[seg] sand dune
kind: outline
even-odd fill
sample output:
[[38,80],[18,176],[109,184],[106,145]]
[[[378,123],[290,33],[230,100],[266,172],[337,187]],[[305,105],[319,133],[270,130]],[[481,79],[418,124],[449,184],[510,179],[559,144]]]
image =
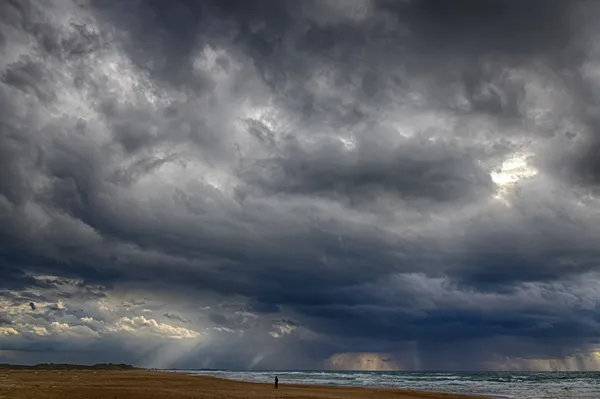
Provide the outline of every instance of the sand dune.
[[0,372],[0,399],[115,399],[120,398],[143,399],[190,399],[194,398],[209,399],[265,398],[328,399],[340,399],[344,398],[359,399],[443,399],[477,399],[473,396],[450,395],[389,390],[288,385],[282,380],[279,391],[274,391],[272,385],[223,380],[210,377],[183,375],[185,374],[146,371],[38,371],[4,370]]

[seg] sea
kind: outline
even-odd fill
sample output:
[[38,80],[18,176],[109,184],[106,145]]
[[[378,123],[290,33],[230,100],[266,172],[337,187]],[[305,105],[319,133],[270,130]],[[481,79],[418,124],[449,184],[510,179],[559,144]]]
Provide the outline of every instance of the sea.
[[180,372],[213,376],[221,378],[245,381],[272,383],[276,374],[282,387],[285,383],[296,384],[409,389],[424,391],[481,395],[499,399],[600,399],[600,372],[398,372],[376,371],[372,372],[334,371],[264,371],[176,370]]

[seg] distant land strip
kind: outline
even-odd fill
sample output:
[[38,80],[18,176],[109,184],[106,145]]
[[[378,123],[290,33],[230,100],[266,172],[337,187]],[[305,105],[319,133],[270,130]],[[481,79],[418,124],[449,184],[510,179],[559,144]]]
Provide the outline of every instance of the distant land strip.
[[0,370],[4,370],[8,369],[15,370],[138,370],[140,369],[128,364],[124,364],[102,363],[91,365],[68,364],[62,363],[58,364],[52,363],[42,363],[34,365],[25,365],[3,364],[0,363]]

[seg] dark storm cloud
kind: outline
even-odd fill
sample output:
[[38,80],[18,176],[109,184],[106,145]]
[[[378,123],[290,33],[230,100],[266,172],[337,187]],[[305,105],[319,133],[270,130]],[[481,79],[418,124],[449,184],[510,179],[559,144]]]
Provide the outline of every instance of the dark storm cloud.
[[[598,33],[589,15],[599,15],[593,2],[541,1],[318,1],[122,2],[97,0],[82,8],[68,2],[53,2],[45,12],[33,2],[6,2],[2,4],[0,102],[0,284],[2,298],[26,307],[4,324],[14,350],[65,348],[58,333],[76,336],[90,360],[96,348],[127,346],[131,331],[147,337],[209,337],[203,347],[164,347],[156,357],[131,352],[133,362],[196,365],[190,354],[202,353],[208,365],[228,367],[317,367],[333,353],[371,351],[394,354],[397,360],[415,353],[422,361],[407,367],[481,367],[494,356],[555,358],[595,348],[598,329],[595,309],[598,254],[597,149],[598,61],[593,42]],[[457,363],[457,354],[443,347],[448,341],[472,350],[473,357]],[[14,336],[36,322],[45,329],[44,339],[32,335]],[[134,287],[152,300],[115,300]],[[213,298],[235,298],[241,302],[228,309]]]
[[340,195],[350,200],[352,204],[362,202],[364,196],[369,202],[386,190],[403,199],[427,199],[437,201],[448,201],[466,199],[470,196],[488,194],[492,188],[490,178],[474,161],[468,153],[463,153],[451,143],[425,144],[419,139],[396,140],[389,131],[378,132],[377,126],[365,130],[365,138],[356,144],[357,150],[350,155],[338,140],[326,139],[312,148],[306,149],[293,144],[285,151],[284,155],[245,169],[243,173],[248,175],[248,180],[255,185],[264,185],[269,192],[280,193],[286,192],[302,194],[323,195]]
[[[498,52],[527,56],[539,53],[552,53],[562,50],[568,45],[571,38],[570,14],[574,7],[565,0],[530,0],[522,2],[510,2],[499,0],[459,0],[448,2],[433,0],[415,1],[403,10],[409,15],[410,27],[415,30],[416,36],[424,40],[416,45],[433,48],[437,52],[440,48],[451,53]],[[397,3],[393,1],[386,4],[394,9]]]

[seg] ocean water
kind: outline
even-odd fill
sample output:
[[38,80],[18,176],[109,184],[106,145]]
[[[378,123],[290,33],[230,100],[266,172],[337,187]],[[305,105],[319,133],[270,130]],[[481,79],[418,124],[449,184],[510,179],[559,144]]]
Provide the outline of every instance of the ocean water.
[[272,383],[275,375],[279,376],[280,384],[292,383],[299,384],[345,386],[391,388],[413,389],[427,391],[485,395],[495,398],[526,399],[600,399],[600,373],[596,372],[428,372],[342,372],[326,371],[314,372],[296,371],[281,372],[215,371],[177,370],[188,373],[214,376],[222,378],[246,381]]

